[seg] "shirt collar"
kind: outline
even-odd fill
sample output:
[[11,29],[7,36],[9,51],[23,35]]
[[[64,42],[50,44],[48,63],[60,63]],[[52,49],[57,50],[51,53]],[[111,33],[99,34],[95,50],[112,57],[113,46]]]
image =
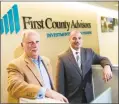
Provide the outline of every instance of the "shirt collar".
[[31,58],[31,59],[34,63],[39,62],[43,59],[39,56],[38,55],[38,59],[35,59]]
[[75,53],[78,52],[80,53],[80,49],[77,50],[73,49],[70,45],[71,51],[72,49],[73,54],[77,54]]

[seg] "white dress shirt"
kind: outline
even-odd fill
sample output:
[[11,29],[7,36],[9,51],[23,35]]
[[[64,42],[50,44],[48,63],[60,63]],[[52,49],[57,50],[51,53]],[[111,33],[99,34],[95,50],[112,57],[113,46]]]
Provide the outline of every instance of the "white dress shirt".
[[[79,68],[81,65],[81,60],[80,49],[78,50],[73,49],[71,46],[70,47],[72,51],[76,61],[78,64]],[[76,58],[78,54],[79,57],[78,63],[77,61],[77,58]],[[77,51],[78,53],[77,55],[76,53]]]

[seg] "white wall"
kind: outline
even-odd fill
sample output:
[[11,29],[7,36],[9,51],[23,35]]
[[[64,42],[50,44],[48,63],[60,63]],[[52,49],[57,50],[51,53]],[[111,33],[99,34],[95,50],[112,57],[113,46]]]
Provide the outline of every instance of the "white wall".
[[[118,65],[118,26],[116,26],[114,27],[114,31],[112,32],[108,32],[102,33],[101,31],[101,27],[102,26],[98,25],[98,35],[99,43],[100,55],[108,57],[111,61],[113,65]],[[106,9],[104,11],[103,9],[103,13],[101,9],[97,14],[98,18],[97,19],[97,24],[101,24],[100,17],[102,16],[110,18],[114,18],[118,19],[118,11]]]

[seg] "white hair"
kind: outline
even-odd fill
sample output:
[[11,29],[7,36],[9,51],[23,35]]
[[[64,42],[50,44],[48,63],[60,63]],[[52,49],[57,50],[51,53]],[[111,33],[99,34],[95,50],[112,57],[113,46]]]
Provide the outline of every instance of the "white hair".
[[21,34],[22,36],[22,41],[23,43],[26,36],[27,35],[31,34],[32,33],[36,34],[40,36],[40,34],[34,30],[29,29],[27,30],[23,30]]

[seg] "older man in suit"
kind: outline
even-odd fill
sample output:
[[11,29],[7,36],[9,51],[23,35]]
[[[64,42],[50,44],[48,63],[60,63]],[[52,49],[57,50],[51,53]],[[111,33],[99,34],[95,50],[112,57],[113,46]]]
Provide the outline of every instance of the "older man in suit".
[[55,91],[53,90],[55,90],[53,82],[52,73],[52,68],[49,59],[45,57],[40,56],[39,53],[39,34],[36,32],[31,30],[27,30],[22,33],[23,37],[21,45],[22,46],[24,50],[24,54],[10,62],[7,68],[8,74],[8,88],[9,96],[10,100],[7,102],[12,103],[18,103],[18,99],[20,98],[39,99],[46,97],[58,100],[65,102],[68,102],[67,98],[66,98],[61,94]]
[[99,64],[104,68],[103,71],[103,77],[106,82],[110,79],[112,78],[111,64],[109,60],[105,57],[100,56],[95,53],[91,48],[82,48],[82,37],[79,31],[75,30],[71,32],[69,37],[70,47],[66,52],[61,53],[58,57],[57,68],[56,73],[56,87],[58,92],[59,92],[68,98],[69,102],[73,104],[85,103],[89,103],[92,99],[93,101],[93,96],[92,79],[92,72],[91,65],[94,64]]

